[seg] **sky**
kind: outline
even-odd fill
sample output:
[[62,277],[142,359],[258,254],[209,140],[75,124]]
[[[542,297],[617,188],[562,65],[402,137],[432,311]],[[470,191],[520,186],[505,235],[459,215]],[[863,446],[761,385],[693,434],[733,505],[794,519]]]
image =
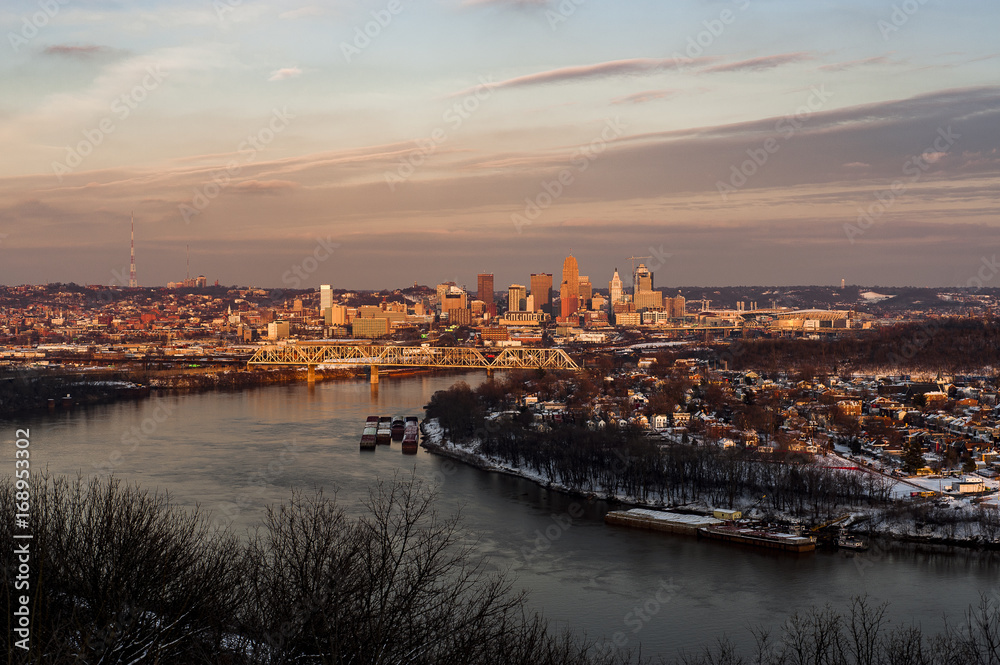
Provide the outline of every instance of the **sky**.
[[943,286],[1000,285],[996,256],[1000,227],[1000,4],[992,0],[400,0],[309,2],[262,0],[6,0],[0,14],[0,283],[128,284],[130,215],[134,214],[138,284],[161,286],[191,273],[229,284],[290,288],[380,289],[452,281],[475,289],[477,272],[493,272],[498,290],[538,272],[556,273],[570,252],[596,287],[604,287],[617,266],[625,276],[635,255],[654,270],[656,286],[837,284]]

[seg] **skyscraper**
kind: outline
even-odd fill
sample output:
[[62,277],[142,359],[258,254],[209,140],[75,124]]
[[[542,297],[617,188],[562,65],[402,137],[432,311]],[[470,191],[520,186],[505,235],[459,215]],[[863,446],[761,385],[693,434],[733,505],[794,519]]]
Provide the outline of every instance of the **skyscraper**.
[[660,309],[662,306],[662,293],[658,291],[653,290],[653,273],[647,269],[644,264],[641,263],[635,274],[635,289],[633,297],[634,306],[637,311],[641,309]]
[[[442,313],[457,309],[466,310],[468,306],[466,291],[454,285],[439,285],[439,293],[441,293],[441,309]],[[446,286],[442,292],[440,286]]]
[[480,273],[477,277],[477,299],[484,302],[487,308],[494,303],[494,274]]
[[515,312],[526,311],[526,290],[523,285],[513,284],[509,286],[508,293],[508,311]]
[[624,286],[616,267],[614,273],[609,285],[609,296],[611,306],[615,304],[623,301]]
[[332,307],[333,303],[332,290],[330,285],[321,285],[320,298],[320,309],[321,313],[326,310]]
[[534,311],[549,311],[551,303],[551,294],[553,282],[552,274],[548,273],[532,273],[530,277],[530,292],[534,299]]
[[587,304],[592,298],[593,287],[588,276],[579,276],[579,303],[581,309],[586,308]]
[[450,281],[448,282],[438,284],[436,288],[438,301],[441,307],[441,311],[443,312],[446,295],[451,287],[456,286],[455,282]]
[[333,303],[332,290],[330,285],[321,285],[320,294],[319,314],[324,318],[324,325],[333,325],[332,316]]
[[562,281],[560,289],[560,313],[563,318],[568,317],[576,313],[579,309],[579,269],[577,261],[573,256],[568,256],[564,262],[562,274]]
[[653,291],[653,274],[641,262],[635,273],[634,280],[634,295],[640,292]]
[[130,251],[130,267],[129,288],[135,288],[138,286],[137,282],[135,262],[134,243],[134,212],[131,215],[131,228]]

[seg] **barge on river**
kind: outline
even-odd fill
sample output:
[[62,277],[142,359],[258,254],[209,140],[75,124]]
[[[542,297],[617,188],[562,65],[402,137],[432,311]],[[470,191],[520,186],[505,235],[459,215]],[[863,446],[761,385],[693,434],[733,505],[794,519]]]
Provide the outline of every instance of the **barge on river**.
[[636,528],[689,535],[697,535],[699,528],[724,524],[722,520],[706,516],[685,514],[637,508],[625,511],[611,511],[605,515],[605,522],[609,524],[625,526]]
[[367,419],[360,442],[360,450],[373,450],[376,448],[376,444],[378,417],[376,416],[369,416]]
[[735,543],[793,552],[806,552],[816,550],[816,538],[782,532],[774,528],[751,526],[708,516],[685,514],[655,510],[636,508],[625,511],[611,511],[605,515],[605,522],[609,524],[658,531],[703,537]]
[[399,416],[393,416],[391,423],[391,435],[392,441],[402,441],[405,431],[405,423],[403,417]]
[[378,418],[376,441],[378,445],[389,445],[391,441],[391,417],[387,416],[382,416]]
[[816,550],[816,541],[815,537],[792,534],[764,527],[743,526],[738,524],[728,523],[719,525],[703,527],[698,530],[700,536],[723,541],[791,552],[807,552]]
[[405,425],[402,443],[402,452],[405,454],[416,454],[418,450],[419,430],[418,419],[414,416],[408,416],[405,420]]

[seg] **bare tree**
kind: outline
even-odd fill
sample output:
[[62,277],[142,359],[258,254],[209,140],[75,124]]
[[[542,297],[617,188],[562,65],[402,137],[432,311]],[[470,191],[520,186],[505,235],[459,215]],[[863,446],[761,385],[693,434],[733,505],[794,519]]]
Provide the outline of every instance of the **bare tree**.
[[[336,501],[319,494],[311,498],[297,494],[289,504],[269,510],[263,529],[251,540],[247,556],[248,601],[241,631],[247,638],[245,649],[260,665],[366,663],[434,663],[443,665],[473,663],[583,663],[593,647],[550,632],[542,619],[525,612],[525,595],[513,591],[512,583],[501,574],[489,572],[476,547],[459,528],[459,517],[442,517],[434,508],[434,495],[413,479],[390,481],[379,481],[372,489],[361,515],[352,519]],[[606,656],[593,662],[614,662],[616,657]]]
[[[32,650],[28,655],[15,651],[9,630],[6,647],[9,662],[125,664],[147,662],[171,663],[198,662],[208,654],[220,655],[234,607],[239,604],[235,562],[231,556],[236,540],[211,528],[197,512],[187,513],[169,507],[167,495],[150,494],[114,478],[89,484],[80,479],[34,477],[31,487],[30,529],[35,538],[31,541]],[[7,615],[11,617],[14,605],[14,560],[8,547],[4,555]],[[0,484],[0,504],[12,514],[11,482]],[[0,529],[6,542],[13,542],[7,520]]]

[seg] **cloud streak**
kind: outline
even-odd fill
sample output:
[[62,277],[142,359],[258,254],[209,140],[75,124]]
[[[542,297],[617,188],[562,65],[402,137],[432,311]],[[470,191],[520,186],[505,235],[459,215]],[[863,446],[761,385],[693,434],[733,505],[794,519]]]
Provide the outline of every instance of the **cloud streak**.
[[[491,89],[515,88],[574,82],[578,81],[616,77],[642,75],[672,67],[676,64],[672,58],[633,58],[630,59],[610,61],[587,65],[565,67],[507,79],[486,86]],[[453,96],[463,96],[475,91],[478,87],[472,87],[454,94]]]
[[292,181],[284,180],[250,180],[238,184],[234,189],[240,193],[268,195],[274,195],[283,193],[300,188],[300,184]]
[[52,45],[44,49],[43,54],[80,59],[89,59],[100,56],[112,54],[117,52],[117,50],[107,46],[101,45]]
[[617,98],[612,101],[613,104],[639,104],[671,98],[679,93],[675,90],[664,89],[662,90],[651,90],[640,92]]
[[706,73],[717,73],[747,71],[762,71],[772,69],[780,66],[814,59],[813,55],[807,52],[793,52],[759,57],[730,63],[722,64],[700,70]]
[[[649,75],[676,68],[678,63],[674,58],[631,58],[584,65],[564,67],[511,78],[487,85],[489,89],[518,88],[621,77]],[[814,59],[813,55],[807,52],[797,52],[759,57],[735,62],[705,67],[698,71],[705,73],[716,73],[746,71],[763,71],[785,65]],[[686,67],[696,67],[718,62],[719,58],[715,56],[704,56],[683,61]],[[476,91],[476,86],[462,90],[452,95],[454,97],[466,95]]]
[[844,71],[860,67],[882,65],[898,64],[890,59],[888,55],[884,55],[849,61],[819,66],[819,69],[823,71]]
[[302,70],[297,67],[280,68],[273,72],[267,80],[271,82],[281,81],[302,76]]

